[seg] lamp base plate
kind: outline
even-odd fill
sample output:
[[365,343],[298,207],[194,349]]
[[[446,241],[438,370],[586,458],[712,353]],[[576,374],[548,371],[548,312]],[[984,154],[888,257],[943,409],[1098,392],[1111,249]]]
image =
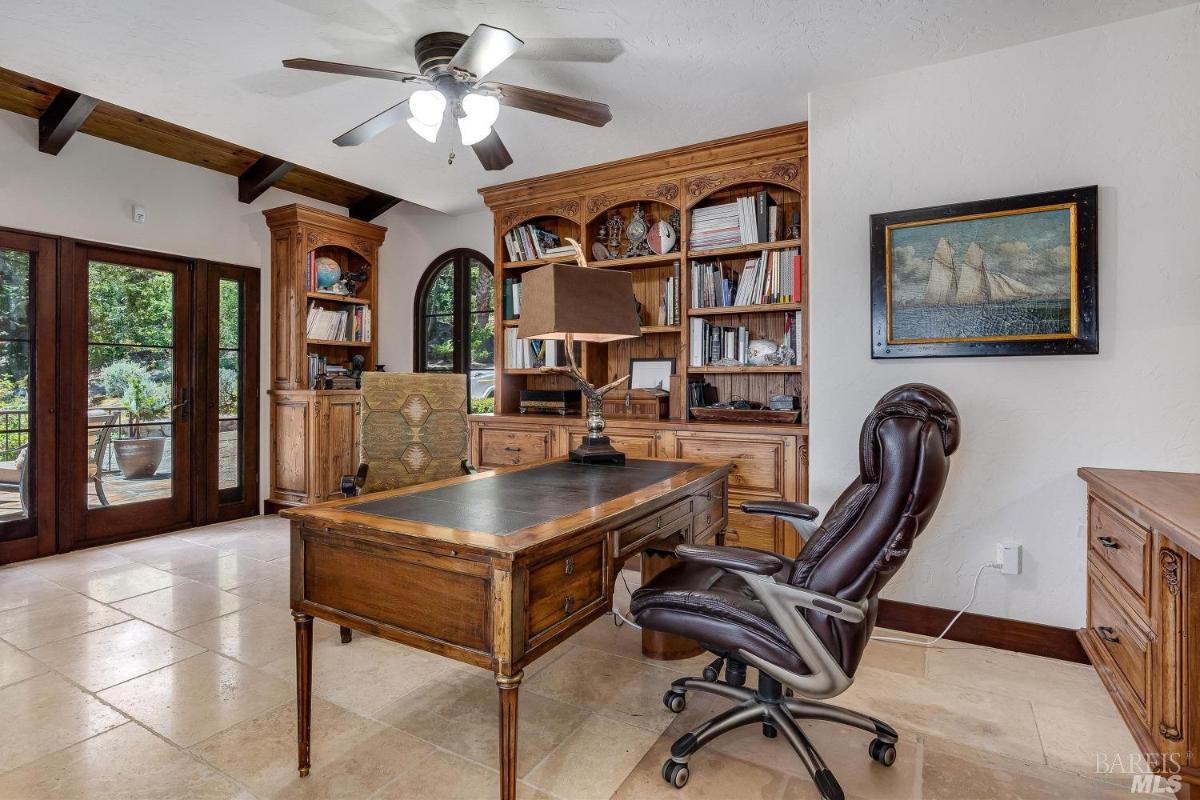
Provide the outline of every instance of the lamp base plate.
[[586,438],[580,446],[570,451],[568,460],[573,463],[615,465],[624,466],[626,459],[625,454],[613,448],[607,436],[592,439]]

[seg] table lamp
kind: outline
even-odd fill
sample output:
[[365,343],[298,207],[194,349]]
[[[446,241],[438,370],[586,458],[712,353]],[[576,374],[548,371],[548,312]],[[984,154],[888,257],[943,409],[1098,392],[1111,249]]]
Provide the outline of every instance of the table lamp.
[[543,266],[522,276],[522,308],[518,331],[520,339],[562,340],[569,367],[543,367],[543,373],[567,375],[574,379],[587,399],[587,434],[581,446],[569,451],[570,462],[590,464],[625,464],[625,455],[614,449],[604,431],[602,404],[604,395],[628,379],[627,375],[596,389],[580,371],[574,355],[574,341],[601,343],[639,337],[641,333],[631,275],[627,272],[588,267],[581,247],[575,240],[566,238],[574,248],[579,266],[557,263]]

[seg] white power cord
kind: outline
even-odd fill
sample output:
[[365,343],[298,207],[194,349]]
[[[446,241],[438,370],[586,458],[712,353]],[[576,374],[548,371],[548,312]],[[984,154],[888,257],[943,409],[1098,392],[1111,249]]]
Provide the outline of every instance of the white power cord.
[[[636,629],[641,630],[641,626],[632,621],[622,614],[617,605],[616,597],[614,595],[611,613],[613,617],[613,622],[616,627],[622,627],[625,623]],[[621,579],[627,591],[632,595],[632,590],[629,586],[623,570],[620,570]]]
[[969,601],[955,615],[938,636],[934,639],[925,641],[909,639],[901,637],[894,637],[873,635],[869,638],[874,640],[923,647],[932,647],[945,637],[955,623],[971,606],[975,601],[980,578],[983,572],[988,568],[1001,569],[1002,565],[997,562],[987,562],[982,564],[975,575]]

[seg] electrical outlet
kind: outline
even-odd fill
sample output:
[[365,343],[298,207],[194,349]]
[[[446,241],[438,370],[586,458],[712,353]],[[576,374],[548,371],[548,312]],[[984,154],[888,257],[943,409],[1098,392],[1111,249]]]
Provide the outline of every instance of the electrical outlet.
[[996,544],[996,561],[1002,574],[1015,575],[1021,573],[1021,544],[1009,541],[1001,541]]

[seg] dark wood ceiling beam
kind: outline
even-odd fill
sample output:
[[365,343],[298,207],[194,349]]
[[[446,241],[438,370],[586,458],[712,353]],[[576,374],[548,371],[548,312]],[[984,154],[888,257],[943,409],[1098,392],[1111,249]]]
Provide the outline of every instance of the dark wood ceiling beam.
[[294,164],[272,156],[264,155],[246,169],[238,178],[238,200],[243,203],[251,203],[274,185],[294,168]]
[[369,222],[401,202],[400,198],[395,197],[384,193],[372,191],[366,197],[349,207],[349,216],[354,219]]
[[66,89],[60,89],[44,112],[39,116],[39,150],[50,155],[57,155],[73,135],[79,130],[98,103],[97,99]]

